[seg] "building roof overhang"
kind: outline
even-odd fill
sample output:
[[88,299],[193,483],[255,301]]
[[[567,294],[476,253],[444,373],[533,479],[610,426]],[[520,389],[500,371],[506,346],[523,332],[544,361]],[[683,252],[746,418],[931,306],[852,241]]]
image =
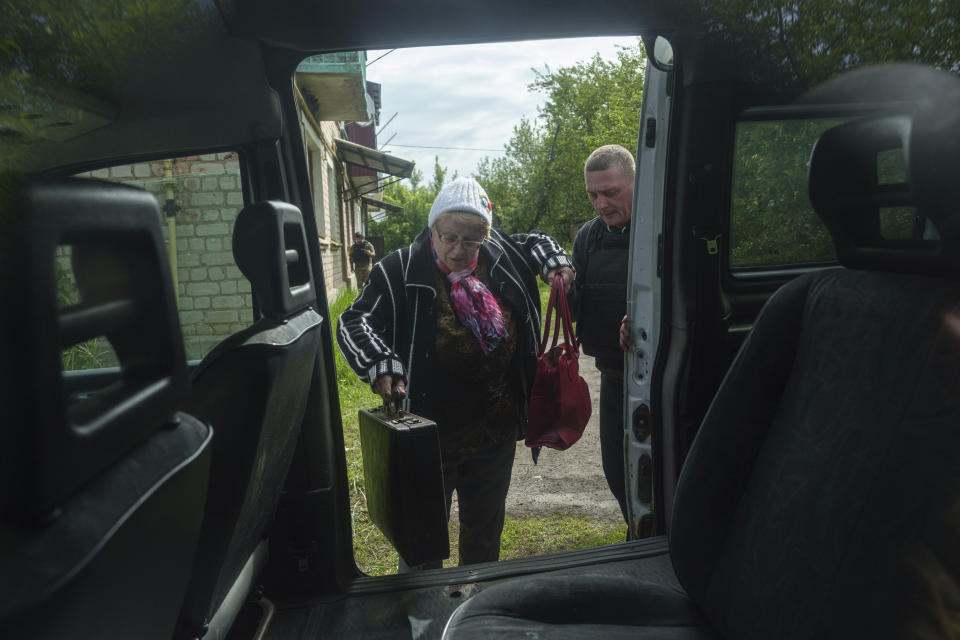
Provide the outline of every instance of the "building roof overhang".
[[343,139],[335,138],[334,140],[339,158],[345,162],[402,178],[410,178],[415,163]]
[[381,209],[390,213],[403,212],[404,207],[382,201],[378,199],[366,196],[361,196],[360,200],[369,206],[375,209]]

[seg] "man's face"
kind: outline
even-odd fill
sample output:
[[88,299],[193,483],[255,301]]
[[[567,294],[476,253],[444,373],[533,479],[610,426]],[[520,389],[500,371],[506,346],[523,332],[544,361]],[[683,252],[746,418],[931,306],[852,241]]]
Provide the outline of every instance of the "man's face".
[[624,176],[616,167],[600,171],[591,171],[585,172],[585,182],[587,194],[595,210],[608,226],[623,227],[630,219],[632,210],[633,188],[633,177]]

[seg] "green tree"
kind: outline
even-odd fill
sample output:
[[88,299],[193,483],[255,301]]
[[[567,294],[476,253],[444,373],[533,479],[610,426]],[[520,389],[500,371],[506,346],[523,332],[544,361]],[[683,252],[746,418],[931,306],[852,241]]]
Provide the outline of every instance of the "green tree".
[[370,235],[380,235],[384,237],[384,251],[388,253],[408,245],[426,226],[431,205],[447,180],[448,169],[439,165],[439,160],[435,157],[433,177],[429,184],[423,184],[423,173],[415,169],[409,180],[391,183],[384,188],[383,201],[402,207],[403,211],[389,214],[382,220],[378,222],[371,221],[369,225]]
[[66,113],[68,121],[81,113],[91,116],[91,123],[106,122],[118,116],[121,99],[112,88],[141,82],[156,60],[183,54],[182,64],[194,64],[196,55],[190,47],[203,45],[206,30],[221,22],[215,5],[194,0],[30,0],[5,0],[0,3],[0,100],[4,105],[0,115],[0,168],[17,168],[31,156],[31,142],[47,138],[57,127],[42,126],[51,119],[59,123]]
[[0,73],[14,81],[8,88],[37,76],[61,89],[67,87],[87,92],[110,103],[115,96],[103,95],[101,88],[136,78],[156,57],[168,55],[184,44],[199,43],[210,23],[219,20],[216,8],[194,0],[115,0],[111,2],[96,0],[34,0],[22,3],[8,0],[0,3]]
[[483,184],[495,205],[495,224],[512,233],[538,228],[552,234],[566,244],[571,240],[571,232],[595,215],[583,188],[583,163],[594,148],[606,144],[620,144],[632,151],[636,150],[646,57],[639,40],[636,45],[619,49],[615,60],[604,60],[598,55],[572,66],[538,72],[529,90],[546,94],[546,101],[535,120],[522,119],[515,127],[503,156],[481,160],[475,176]]
[[740,56],[751,56],[753,66],[762,60],[778,78],[790,78],[794,89],[806,90],[826,80],[841,71],[863,65],[906,60],[928,64],[953,72],[960,72],[960,61],[957,57],[959,2],[955,0],[913,0],[909,2],[886,0],[718,0],[697,0],[692,4],[699,4],[708,30],[735,43]]
[[734,267],[771,266],[793,263],[830,261],[835,259],[834,247],[829,234],[810,204],[807,187],[807,175],[810,153],[821,132],[843,122],[837,118],[775,121],[745,122],[738,125],[733,167],[730,218],[730,264]]
[[[813,147],[822,132],[843,122],[843,118],[801,118],[790,120],[743,122],[738,125],[733,163],[733,174],[730,209],[730,265],[735,268],[768,267],[798,263],[835,261],[836,257],[833,241],[810,203],[807,186],[809,161]],[[917,211],[912,207],[889,207],[880,210],[880,233],[887,238],[910,239],[915,231]],[[898,148],[880,154],[876,164],[882,184],[907,182],[907,175],[903,156]]]

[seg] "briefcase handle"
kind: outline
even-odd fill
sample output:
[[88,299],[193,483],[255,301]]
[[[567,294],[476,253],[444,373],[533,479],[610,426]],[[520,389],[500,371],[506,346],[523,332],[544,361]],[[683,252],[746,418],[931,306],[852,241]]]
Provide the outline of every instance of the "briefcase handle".
[[398,388],[394,388],[392,392],[392,401],[384,403],[383,408],[385,414],[392,419],[397,418],[401,410],[401,404],[404,399],[406,394]]

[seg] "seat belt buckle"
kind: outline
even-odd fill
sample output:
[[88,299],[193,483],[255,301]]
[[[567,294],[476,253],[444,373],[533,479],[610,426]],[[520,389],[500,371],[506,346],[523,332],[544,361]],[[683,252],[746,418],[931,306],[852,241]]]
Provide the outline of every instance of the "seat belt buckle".
[[693,229],[693,234],[696,239],[703,240],[706,244],[707,254],[712,256],[719,254],[719,241],[722,235],[709,225],[695,225]]

